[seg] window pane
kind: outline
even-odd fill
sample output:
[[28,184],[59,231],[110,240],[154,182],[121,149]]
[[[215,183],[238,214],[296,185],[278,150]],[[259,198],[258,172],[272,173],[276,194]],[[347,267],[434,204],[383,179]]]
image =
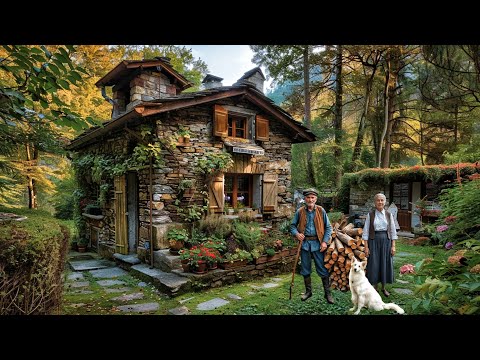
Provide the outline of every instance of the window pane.
[[237,128],[236,132],[235,137],[244,138],[244,130],[238,130]]
[[236,128],[239,129],[243,129],[244,127],[244,120],[246,119],[242,118],[236,118]]

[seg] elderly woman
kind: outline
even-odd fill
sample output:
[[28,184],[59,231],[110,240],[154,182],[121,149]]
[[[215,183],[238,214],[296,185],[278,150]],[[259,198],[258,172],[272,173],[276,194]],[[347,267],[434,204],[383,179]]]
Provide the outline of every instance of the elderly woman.
[[367,278],[377,291],[377,284],[381,281],[383,294],[388,297],[390,294],[385,288],[385,283],[393,283],[394,279],[393,258],[395,254],[395,241],[398,237],[396,232],[395,223],[393,216],[389,211],[384,209],[386,201],[385,195],[381,193],[374,195],[375,210],[371,211],[367,216],[363,230],[362,239],[365,240],[365,253],[368,258],[367,269]]

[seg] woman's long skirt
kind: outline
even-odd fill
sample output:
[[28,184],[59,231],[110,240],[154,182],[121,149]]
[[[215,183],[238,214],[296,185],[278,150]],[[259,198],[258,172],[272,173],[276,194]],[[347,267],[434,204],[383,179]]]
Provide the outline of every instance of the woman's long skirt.
[[367,271],[367,277],[370,283],[375,286],[378,283],[393,283],[394,277],[393,257],[391,254],[391,242],[388,238],[386,231],[376,231],[374,240],[368,240],[368,245],[370,253],[368,260],[366,269]]

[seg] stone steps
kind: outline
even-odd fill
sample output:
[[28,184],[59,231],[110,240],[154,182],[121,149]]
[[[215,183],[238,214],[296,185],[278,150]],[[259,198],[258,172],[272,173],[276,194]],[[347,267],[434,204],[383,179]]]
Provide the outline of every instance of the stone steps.
[[165,272],[156,268],[151,268],[146,264],[139,264],[131,266],[130,270],[133,275],[143,280],[151,283],[162,292],[171,297],[179,295],[188,292],[191,288],[191,282],[189,279],[170,272]]

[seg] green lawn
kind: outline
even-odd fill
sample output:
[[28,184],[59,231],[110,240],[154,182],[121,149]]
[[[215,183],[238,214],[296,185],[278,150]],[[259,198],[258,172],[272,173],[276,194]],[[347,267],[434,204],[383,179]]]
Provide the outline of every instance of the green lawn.
[[[159,293],[150,285],[143,287],[138,286],[139,280],[129,275],[118,278],[128,284],[115,286],[119,288],[129,286],[130,290],[124,293],[144,292],[144,298],[135,302],[140,303],[155,302],[159,303],[159,309],[155,314],[167,314],[169,309],[185,306],[195,315],[345,315],[349,314],[348,309],[352,306],[350,298],[350,292],[332,291],[336,303],[329,306],[323,296],[323,289],[320,278],[314,272],[312,276],[314,296],[305,302],[300,301],[300,294],[304,290],[302,276],[296,274],[292,300],[289,300],[289,293],[291,274],[277,275],[277,281],[267,278],[239,283],[231,285],[198,292],[191,292],[171,299]],[[110,299],[123,294],[119,293],[107,294],[103,288],[97,284],[90,275],[86,275],[86,280],[90,282],[90,289],[93,294],[75,294],[69,291],[65,292],[63,308],[63,314],[119,314],[116,305],[122,305]],[[392,295],[388,299],[384,298],[387,302],[392,301],[403,307],[407,314],[441,314],[441,307],[435,306],[431,307],[427,313],[421,306],[413,310],[412,305],[417,298],[414,294],[398,294],[392,288],[400,288],[415,291],[415,279],[414,275],[396,275],[396,279],[409,282],[386,285]],[[395,272],[399,274],[399,267],[408,263],[413,264],[427,257],[440,256],[444,257],[449,253],[441,248],[428,246],[411,246],[401,239],[397,243],[397,255],[394,262]],[[209,311],[196,310],[197,305],[214,298],[221,298],[229,301],[228,305]],[[360,314],[377,315],[395,315],[395,312],[386,310],[379,312],[363,309]],[[264,283],[278,283],[279,286],[271,288],[261,288]],[[235,294],[243,299],[234,301],[228,297],[229,294]],[[71,304],[86,304],[79,307]]]

